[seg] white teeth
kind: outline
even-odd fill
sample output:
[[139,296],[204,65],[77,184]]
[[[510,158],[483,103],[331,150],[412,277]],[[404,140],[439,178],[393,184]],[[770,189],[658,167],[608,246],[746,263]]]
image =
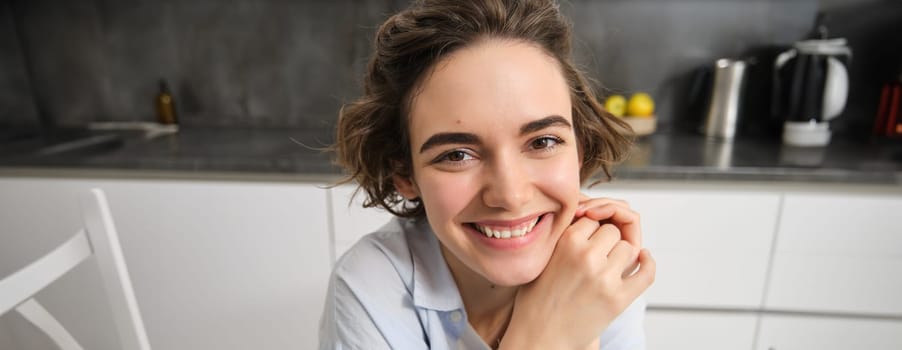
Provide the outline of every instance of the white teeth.
[[512,232],[512,236],[517,237],[522,236],[527,232],[527,228],[519,228],[521,229],[517,229]]
[[477,230],[483,233],[490,238],[499,238],[503,239],[520,237],[531,231],[536,225],[540,218],[541,217],[537,217],[525,224],[518,225],[517,227],[495,229],[485,226],[474,224]]

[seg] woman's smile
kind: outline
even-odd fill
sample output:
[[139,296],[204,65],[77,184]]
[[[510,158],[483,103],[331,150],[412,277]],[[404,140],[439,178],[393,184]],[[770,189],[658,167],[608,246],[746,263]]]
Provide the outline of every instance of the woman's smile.
[[520,249],[530,244],[535,241],[537,237],[549,234],[554,216],[554,213],[542,213],[515,220],[507,221],[483,221],[464,224],[465,230],[473,235],[476,241],[493,249],[506,250]]
[[540,218],[541,214],[537,214],[514,220],[504,221],[482,221],[471,223],[478,231],[486,234],[487,237],[502,238],[521,237],[526,233],[531,231]]

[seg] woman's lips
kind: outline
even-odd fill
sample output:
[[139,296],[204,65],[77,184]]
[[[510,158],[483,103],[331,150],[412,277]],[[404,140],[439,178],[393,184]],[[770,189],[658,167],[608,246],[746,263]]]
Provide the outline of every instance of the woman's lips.
[[[554,215],[552,213],[538,214],[513,221],[495,221],[495,223],[517,223],[516,225],[508,226],[497,226],[494,228],[514,228],[525,225],[530,226],[530,220],[538,219],[529,231],[524,233],[522,236],[514,237],[513,235],[509,238],[499,238],[489,237],[476,226],[476,223],[468,223],[463,225],[466,231],[474,235],[478,242],[495,249],[506,250],[518,249],[530,244],[538,237],[544,233],[549,232]],[[482,221],[477,224],[481,225],[490,221]]]
[[473,222],[473,224],[486,226],[503,227],[513,227],[525,223],[534,219],[539,216],[543,215],[542,213],[539,213],[531,215],[518,219],[505,221],[501,220],[489,220],[485,221]]

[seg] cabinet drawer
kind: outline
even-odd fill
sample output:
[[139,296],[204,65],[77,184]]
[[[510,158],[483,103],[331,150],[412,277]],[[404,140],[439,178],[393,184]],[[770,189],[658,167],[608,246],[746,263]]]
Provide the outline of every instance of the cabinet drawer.
[[763,315],[755,350],[789,350],[800,349],[837,350],[858,349],[881,350],[895,350],[902,349],[902,320],[887,320],[839,318],[781,315]]
[[650,305],[667,305],[713,307],[759,308],[762,301],[774,230],[776,226],[780,194],[767,192],[704,190],[689,191],[677,190],[638,190],[594,189],[589,192],[593,197],[609,197],[625,199],[642,217],[644,244],[649,247],[658,264],[656,281],[646,294]]
[[669,311],[649,310],[646,315],[646,337],[649,350],[694,350],[751,349],[755,338],[755,330],[757,319],[756,315],[749,313],[705,312],[683,311]]
[[827,194],[786,194],[778,232],[770,285],[765,307],[774,309],[902,315],[902,277],[902,230],[899,225],[898,213],[902,213],[902,198],[886,196],[875,196]]

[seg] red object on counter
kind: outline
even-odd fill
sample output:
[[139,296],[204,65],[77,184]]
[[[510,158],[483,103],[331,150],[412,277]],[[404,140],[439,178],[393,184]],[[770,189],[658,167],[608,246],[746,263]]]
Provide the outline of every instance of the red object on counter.
[[900,100],[902,100],[902,84],[898,80],[884,84],[881,91],[880,102],[877,117],[875,121],[873,133],[876,136],[898,136],[902,135],[902,118],[900,118]]
[[886,132],[886,136],[896,136],[900,134],[897,129],[900,122],[899,117],[899,111],[900,95],[902,95],[902,86],[898,83],[894,83],[892,87],[890,102],[890,106],[888,116],[888,120]]

